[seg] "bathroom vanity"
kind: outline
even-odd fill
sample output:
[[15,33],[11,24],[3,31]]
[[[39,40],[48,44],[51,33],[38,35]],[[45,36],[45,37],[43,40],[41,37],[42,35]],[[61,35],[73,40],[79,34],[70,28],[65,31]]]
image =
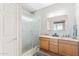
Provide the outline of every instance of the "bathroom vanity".
[[78,56],[79,54],[79,40],[74,39],[70,38],[60,37],[54,37],[46,35],[41,35],[40,38],[40,49],[45,49],[43,50],[49,51],[53,53],[55,53],[59,55],[68,56]]

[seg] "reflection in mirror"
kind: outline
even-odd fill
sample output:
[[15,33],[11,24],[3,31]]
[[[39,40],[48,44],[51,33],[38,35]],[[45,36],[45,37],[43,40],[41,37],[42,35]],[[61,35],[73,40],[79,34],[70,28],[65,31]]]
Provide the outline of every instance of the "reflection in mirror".
[[58,21],[53,23],[53,30],[56,31],[64,31],[65,29],[65,21],[63,19],[62,21]]

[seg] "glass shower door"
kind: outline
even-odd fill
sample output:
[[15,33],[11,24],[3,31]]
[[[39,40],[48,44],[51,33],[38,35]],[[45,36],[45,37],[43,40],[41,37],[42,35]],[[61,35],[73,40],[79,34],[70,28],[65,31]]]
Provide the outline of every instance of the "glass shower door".
[[24,53],[32,48],[32,38],[33,40],[31,33],[32,28],[30,27],[32,27],[31,24],[32,26],[31,21],[27,21],[30,19],[28,18],[23,18],[22,21],[22,53]]

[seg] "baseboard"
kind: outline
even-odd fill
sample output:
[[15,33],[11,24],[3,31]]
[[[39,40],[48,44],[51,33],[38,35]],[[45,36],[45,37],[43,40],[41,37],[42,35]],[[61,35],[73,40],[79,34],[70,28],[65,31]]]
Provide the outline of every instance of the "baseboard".
[[39,48],[37,46],[33,48],[23,54],[23,56],[33,56],[38,50],[39,52]]

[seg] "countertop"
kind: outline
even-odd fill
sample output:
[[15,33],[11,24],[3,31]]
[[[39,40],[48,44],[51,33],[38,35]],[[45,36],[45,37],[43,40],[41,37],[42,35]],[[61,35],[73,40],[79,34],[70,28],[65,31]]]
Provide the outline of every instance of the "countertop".
[[56,38],[54,39],[60,39],[73,41],[79,42],[79,39],[75,39],[66,37],[55,37],[47,35],[40,35],[40,37],[43,37],[52,39]]

